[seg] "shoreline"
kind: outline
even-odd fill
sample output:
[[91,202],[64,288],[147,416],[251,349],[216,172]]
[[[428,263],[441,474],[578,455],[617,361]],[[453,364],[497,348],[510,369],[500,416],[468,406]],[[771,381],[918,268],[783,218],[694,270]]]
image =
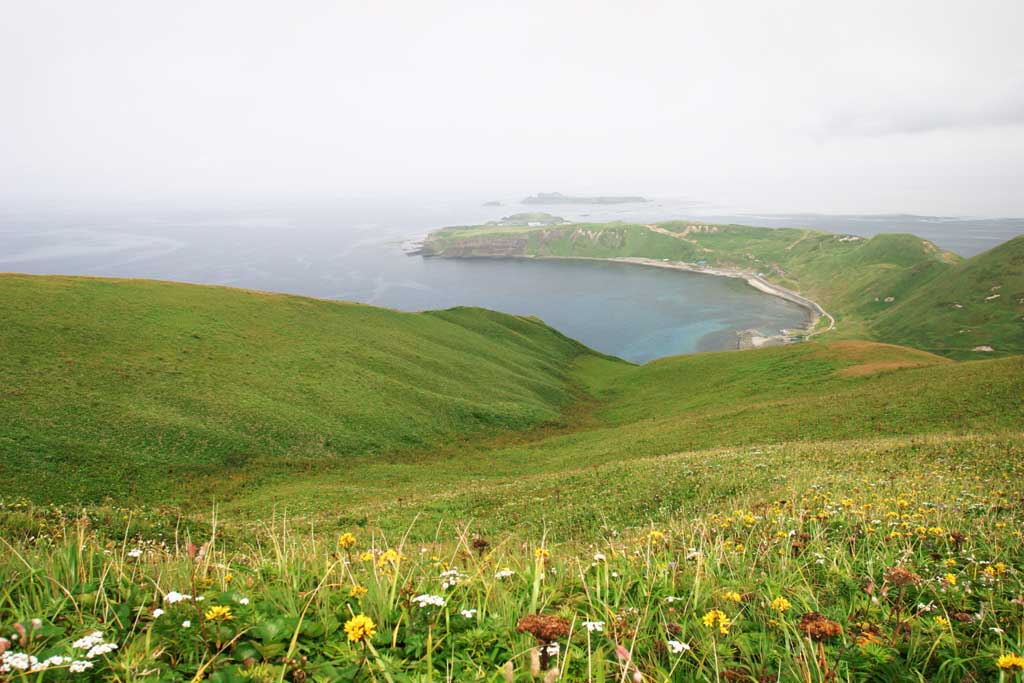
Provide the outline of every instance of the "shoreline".
[[[818,303],[796,292],[772,283],[755,273],[712,267],[703,267],[681,261],[664,261],[642,257],[543,256],[525,255],[463,256],[422,255],[429,258],[521,259],[538,260],[571,260],[619,262],[642,266],[660,268],[743,280],[751,287],[761,292],[790,302],[802,308],[808,315],[806,333],[802,335],[793,335],[781,334],[765,336],[759,334],[757,330],[742,330],[736,332],[738,338],[737,349],[758,348],[770,345],[799,343],[795,337],[799,336],[806,340],[835,328],[835,319]],[[830,321],[827,327],[821,330],[815,330],[822,317]]]

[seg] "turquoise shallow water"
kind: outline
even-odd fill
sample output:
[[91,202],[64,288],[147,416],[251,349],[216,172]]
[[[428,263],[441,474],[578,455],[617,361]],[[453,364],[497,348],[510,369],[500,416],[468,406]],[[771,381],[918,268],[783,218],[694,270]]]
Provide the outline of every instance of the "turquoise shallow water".
[[[362,302],[412,311],[471,305],[537,317],[597,350],[639,362],[674,354],[735,348],[737,330],[755,328],[767,334],[803,323],[806,314],[797,306],[759,292],[739,280],[613,262],[426,259],[405,254],[402,246],[439,226],[479,223],[521,210],[518,206],[482,207],[479,201],[454,202],[426,201],[365,202],[344,201],[325,206],[277,206],[272,208],[73,211],[7,211],[0,214],[0,271],[142,277],[242,287]],[[645,221],[686,217],[687,206],[641,205],[550,209],[572,219]],[[970,246],[986,242],[949,223],[941,226],[949,235]],[[984,223],[985,230],[1016,230],[1012,225]],[[886,226],[876,221],[870,225],[875,232]]]

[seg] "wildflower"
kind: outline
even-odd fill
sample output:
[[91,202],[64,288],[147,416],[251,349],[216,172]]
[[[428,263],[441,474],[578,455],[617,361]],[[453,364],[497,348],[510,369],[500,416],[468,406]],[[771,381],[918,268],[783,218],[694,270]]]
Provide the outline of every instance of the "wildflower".
[[512,577],[515,573],[512,569],[503,569],[495,572],[495,579],[502,580],[508,579]]
[[442,589],[446,590],[457,585],[467,577],[456,569],[441,572],[440,578]]
[[664,532],[653,530],[648,533],[648,539],[650,543],[654,544],[664,540],[665,536]]
[[934,617],[933,621],[936,626],[943,628],[949,627],[949,620],[942,615],[938,615]]
[[459,613],[466,619],[471,619],[475,617],[477,613],[477,609],[464,609]]
[[99,643],[88,650],[86,654],[86,659],[92,659],[98,656],[105,655],[117,649],[119,646],[115,643]]
[[1024,657],[1013,653],[1009,654],[1005,654],[999,657],[996,663],[999,668],[1005,670],[1017,669],[1018,670],[1024,671]]
[[545,650],[548,657],[557,657],[560,652],[560,647],[559,643],[555,642],[548,645]]
[[182,628],[186,629],[190,628],[192,624],[190,620],[184,620],[181,624]]
[[702,617],[702,622],[706,627],[711,628],[718,627],[719,631],[722,635],[728,635],[731,622],[722,610],[712,609]]
[[921,581],[921,577],[917,574],[909,570],[902,566],[895,566],[886,570],[885,576],[888,582],[900,587],[916,585]]
[[72,673],[83,673],[94,666],[93,662],[85,660],[76,660],[71,662],[68,670]]
[[402,558],[397,551],[393,549],[389,549],[380,556],[377,562],[378,568],[383,568],[389,565],[393,566],[397,566],[400,562]]
[[143,554],[143,550],[137,548],[131,550],[127,553],[128,557],[137,559]]
[[688,644],[675,640],[668,640],[667,643],[669,649],[672,654],[680,654],[685,651],[690,651],[692,647]]
[[165,612],[162,608],[157,608],[153,610],[152,615],[153,618],[158,618],[164,614]]
[[250,599],[246,597],[243,597],[238,600],[239,604],[244,606],[250,604]]
[[773,610],[781,614],[786,612],[791,608],[791,604],[789,600],[781,596],[774,599],[770,605]]
[[540,644],[547,644],[569,635],[570,625],[563,617],[535,614],[520,618],[517,624],[517,632],[528,632],[534,636]]
[[346,532],[339,537],[338,542],[339,547],[346,550],[352,547],[356,544],[357,540],[355,536],[352,533]]
[[359,560],[363,562],[368,562],[372,561],[374,557],[372,552],[368,551],[363,551],[359,556]]
[[411,599],[420,608],[425,608],[429,606],[442,607],[445,605],[445,599],[440,596],[428,594],[422,594]]
[[594,562],[605,562],[606,558],[605,554],[599,552],[594,554],[593,559]]
[[837,636],[842,633],[842,627],[837,623],[816,612],[810,612],[801,616],[799,625],[799,629],[812,639],[820,642]]
[[727,601],[738,603],[742,601],[742,597],[740,593],[736,591],[725,591],[720,594],[722,598]]
[[943,578],[947,585],[952,587],[957,585],[957,576],[951,573],[946,573]]
[[605,626],[605,622],[601,621],[586,621],[581,624],[588,632],[603,632]]
[[376,626],[371,618],[363,614],[359,614],[354,616],[344,624],[344,629],[347,635],[349,642],[356,642],[363,641],[374,636],[376,632]]
[[217,605],[207,610],[204,615],[207,620],[212,621],[229,621],[233,619],[230,607]]
[[185,594],[180,593],[176,591],[171,591],[164,596],[164,601],[172,605],[182,601],[189,600],[193,597],[192,596]]
[[541,560],[545,560],[550,557],[550,552],[546,548],[540,547],[535,550],[535,557]]
[[77,640],[72,643],[72,648],[76,649],[87,650],[103,642],[103,633],[100,631],[95,631]]
[[349,592],[349,598],[359,599],[369,591],[366,587],[359,584],[354,584],[351,588]]

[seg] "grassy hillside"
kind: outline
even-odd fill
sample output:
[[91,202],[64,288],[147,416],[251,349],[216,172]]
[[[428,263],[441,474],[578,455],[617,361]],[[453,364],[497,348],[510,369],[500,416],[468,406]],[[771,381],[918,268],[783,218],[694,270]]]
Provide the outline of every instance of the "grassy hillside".
[[324,460],[343,462],[357,456],[384,458],[530,426],[556,418],[575,396],[568,366],[590,351],[537,321],[472,308],[413,315],[359,305],[227,289],[155,282],[0,275],[3,322],[0,328],[0,469],[6,495],[34,495],[68,503],[111,497],[120,501],[175,501],[188,494],[187,481],[211,477],[220,495],[228,495],[234,482],[252,480],[267,463],[311,470]]
[[[441,230],[432,234],[426,244],[426,253],[451,257],[527,255],[545,257],[639,257],[688,263],[706,262],[707,266],[763,274],[767,279],[802,293],[822,304],[838,321],[833,337],[875,340],[912,346],[954,358],[974,358],[1024,353],[1024,268],[1021,264],[1024,236],[966,261],[914,235],[884,234],[868,239],[799,228],[773,229],[734,225],[711,225],[689,222],[666,222],[648,226],[617,223],[572,225],[534,228],[482,226]],[[982,346],[992,347],[992,351],[975,349]]]
[[[529,515],[532,500],[549,498],[549,486],[591,477],[590,470],[676,453],[721,448],[901,435],[995,433],[1018,429],[1024,410],[1024,360],[1020,357],[965,363],[906,348],[862,342],[841,342],[675,357],[639,367],[592,353],[537,321],[468,308],[427,314],[406,314],[364,306],[190,285],[77,278],[6,276],[0,279],[6,321],[0,337],[4,399],[0,404],[0,461],[7,494],[43,501],[78,502],[109,498],[121,504],[170,504],[204,512],[214,499],[234,518],[256,519],[275,507],[338,524],[372,524],[395,532],[416,521],[416,534],[426,534],[442,520],[479,518],[481,527],[494,532],[556,523],[556,537],[583,537],[597,532],[602,516],[623,522],[666,517],[672,508],[638,502],[621,511],[595,498]],[[653,500],[685,494],[659,477],[636,477],[632,485]]]
[[[363,306],[210,287],[82,278],[1,276],[0,348],[0,633],[19,634],[0,643],[0,680],[247,683],[294,681],[728,681],[1009,681],[1024,675],[1020,600],[1024,570],[1024,356],[961,362],[924,351],[865,341],[841,341],[669,358],[638,367],[591,352],[536,321],[471,308],[414,315]],[[990,276],[971,260],[943,282],[973,278],[972,289]],[[870,249],[846,255],[879,266]]]

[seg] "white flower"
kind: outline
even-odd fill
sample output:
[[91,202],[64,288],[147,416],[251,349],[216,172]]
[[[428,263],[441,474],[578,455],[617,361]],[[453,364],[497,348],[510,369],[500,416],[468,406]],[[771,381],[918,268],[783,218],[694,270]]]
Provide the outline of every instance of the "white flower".
[[606,556],[602,553],[598,552],[600,553],[595,553],[593,557],[594,562],[605,562],[606,560]]
[[89,649],[86,655],[86,659],[92,659],[98,656],[106,655],[119,647],[116,643],[100,643]]
[[413,598],[412,602],[416,603],[418,607],[423,608],[430,606],[443,607],[445,604],[445,599],[440,596],[427,594],[423,594]]
[[674,654],[679,654],[685,651],[689,651],[692,647],[688,644],[675,640],[669,640],[667,644],[670,650]]
[[131,550],[127,553],[128,557],[135,558],[139,558],[144,552],[140,549],[136,548]]
[[69,669],[70,673],[82,673],[94,666],[93,662],[85,660],[76,660],[71,662]]
[[440,578],[443,591],[446,590],[457,585],[467,577],[456,569],[453,569],[442,572]]
[[616,571],[612,571],[609,575],[613,578],[619,578],[620,576],[620,574]]
[[515,573],[512,569],[502,569],[495,573],[495,578],[499,580],[503,580],[511,578]]
[[189,600],[193,597],[191,595],[183,594],[176,591],[171,591],[165,595],[164,600],[169,604],[174,604],[182,601]]
[[73,648],[78,649],[87,650],[103,642],[103,633],[100,631],[95,631],[71,643]]
[[241,605],[246,605],[250,604],[250,602],[249,598],[245,597],[238,599],[238,603]]
[[581,624],[589,632],[603,632],[605,624],[605,622],[601,621],[586,621]]
[[153,610],[152,615],[153,618],[158,618],[164,614],[165,612],[162,608],[157,608]]
[[560,645],[557,643],[551,643],[546,647],[546,651],[549,657],[557,657],[560,652]]
[[38,664],[38,660],[36,657],[23,653],[5,652],[0,658],[0,671],[7,672],[13,669],[25,671],[30,670]]
[[682,599],[678,597],[674,596],[669,596],[665,598],[665,602],[669,603],[673,603]]
[[187,629],[191,627],[191,622],[190,620],[186,620],[181,623],[181,627],[185,629]]
[[475,617],[477,613],[477,609],[465,609],[461,611],[461,615],[467,619],[471,619]]

